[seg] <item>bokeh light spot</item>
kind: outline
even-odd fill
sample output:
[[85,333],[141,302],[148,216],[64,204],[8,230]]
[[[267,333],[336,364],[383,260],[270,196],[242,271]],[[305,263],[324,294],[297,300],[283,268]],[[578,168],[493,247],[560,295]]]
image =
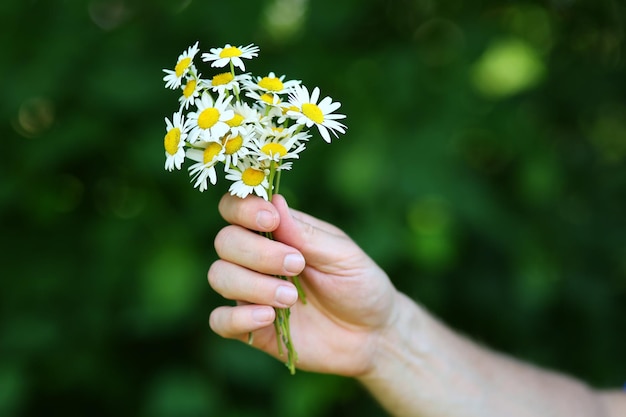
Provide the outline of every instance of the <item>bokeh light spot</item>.
[[492,98],[501,98],[513,95],[531,88],[541,81],[545,73],[544,64],[538,52],[529,44],[519,39],[499,39],[489,46],[472,68],[472,80],[475,87],[482,95]]
[[130,12],[126,4],[123,0],[92,0],[88,6],[88,12],[91,19],[99,28],[109,31],[116,28],[125,21],[130,14]]
[[34,97],[23,102],[18,111],[17,119],[14,124],[15,130],[21,135],[28,138],[36,137],[48,130],[53,124],[55,120],[55,113],[54,106],[51,100],[43,97]]
[[263,26],[270,36],[278,43],[283,43],[293,38],[299,33],[303,26],[307,14],[308,0],[275,0],[268,3],[263,16]]
[[413,237],[413,253],[419,263],[423,266],[432,269],[439,269],[452,264],[455,252],[452,230],[453,222],[452,215],[446,202],[440,196],[428,196],[416,201],[408,208],[407,221]]

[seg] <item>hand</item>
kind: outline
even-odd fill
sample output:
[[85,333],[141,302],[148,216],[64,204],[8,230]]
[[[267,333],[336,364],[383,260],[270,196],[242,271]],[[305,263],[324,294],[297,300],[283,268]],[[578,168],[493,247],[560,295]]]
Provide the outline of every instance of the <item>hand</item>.
[[[378,338],[394,321],[397,292],[383,271],[344,233],[336,227],[305,214],[288,208],[285,199],[279,195],[275,195],[272,203],[253,196],[242,199],[225,194],[219,205],[220,214],[231,224],[223,228],[215,237],[215,248],[220,258],[209,268],[208,279],[213,289],[226,298],[237,301],[237,306],[222,306],[215,309],[210,316],[210,326],[220,336],[247,341],[249,332],[254,332],[252,345],[278,358],[278,352],[273,323],[275,315],[273,307],[283,308],[291,307],[291,334],[299,359],[296,367],[306,370],[352,376],[362,375],[372,368]],[[293,284],[273,275],[298,276],[306,295],[306,304],[297,301],[297,291]],[[254,231],[273,232],[274,240],[268,239]]]

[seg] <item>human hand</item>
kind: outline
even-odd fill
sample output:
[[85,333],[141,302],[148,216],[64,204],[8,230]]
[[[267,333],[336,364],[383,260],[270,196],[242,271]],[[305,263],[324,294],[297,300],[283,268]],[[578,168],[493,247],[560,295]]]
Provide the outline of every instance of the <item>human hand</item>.
[[[231,224],[223,228],[215,237],[215,247],[220,259],[213,263],[208,272],[209,283],[214,290],[226,298],[237,301],[237,306],[220,306],[210,314],[210,326],[218,334],[224,337],[247,341],[249,331],[254,333],[252,345],[278,358],[277,344],[273,322],[275,314],[273,307],[291,309],[291,334],[298,356],[297,368],[306,370],[352,376],[362,375],[371,369],[378,339],[393,322],[398,294],[385,273],[340,229],[306,214],[289,208],[283,196],[275,195],[271,203],[253,196],[242,199],[226,194],[219,203],[220,214]],[[292,276],[299,275],[307,303],[297,302],[297,291],[293,284],[273,275]],[[273,232],[274,241],[261,236],[257,232]]]

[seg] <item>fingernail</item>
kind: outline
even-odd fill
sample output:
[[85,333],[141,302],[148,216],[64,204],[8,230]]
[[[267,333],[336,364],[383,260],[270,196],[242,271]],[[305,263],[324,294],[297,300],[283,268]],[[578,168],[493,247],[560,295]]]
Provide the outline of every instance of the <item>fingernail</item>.
[[285,256],[283,266],[286,271],[295,275],[299,274],[303,270],[305,266],[305,261],[304,257],[300,254],[289,254]]
[[276,219],[273,213],[267,210],[262,210],[257,213],[256,220],[258,226],[264,229],[271,229],[274,227]]
[[275,296],[275,300],[279,303],[288,306],[292,305],[296,302],[298,295],[296,288],[289,286],[280,286],[276,289]]
[[258,323],[267,323],[272,321],[273,317],[273,312],[271,308],[267,308],[263,307],[264,308],[257,308],[252,311],[252,318]]

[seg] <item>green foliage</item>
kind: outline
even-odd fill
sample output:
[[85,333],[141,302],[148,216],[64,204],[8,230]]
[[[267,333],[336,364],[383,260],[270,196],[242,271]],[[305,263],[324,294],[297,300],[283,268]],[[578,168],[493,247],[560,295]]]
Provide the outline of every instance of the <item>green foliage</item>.
[[596,386],[617,386],[625,381],[626,317],[626,91],[624,29],[626,10],[621,2],[498,2],[402,0],[220,2],[104,0],[48,2],[8,0],[0,5],[3,33],[0,42],[3,89],[0,111],[4,161],[0,166],[0,217],[2,224],[0,311],[0,416],[77,415],[110,416],[259,416],[384,415],[353,380],[301,373],[292,378],[280,363],[238,343],[212,335],[206,322],[211,309],[225,302],[210,291],[204,276],[215,258],[211,239],[223,224],[216,210],[224,185],[200,194],[182,173],[165,173],[162,141],[174,94],[163,87],[161,69],[172,67],[178,54],[198,39],[203,49],[227,43],[260,45],[261,51],[252,72],[272,71],[300,80],[341,102],[349,132],[329,147],[319,140],[313,143],[280,185],[293,205],[343,227],[389,274],[396,285],[459,330],[495,348],[581,378]]

